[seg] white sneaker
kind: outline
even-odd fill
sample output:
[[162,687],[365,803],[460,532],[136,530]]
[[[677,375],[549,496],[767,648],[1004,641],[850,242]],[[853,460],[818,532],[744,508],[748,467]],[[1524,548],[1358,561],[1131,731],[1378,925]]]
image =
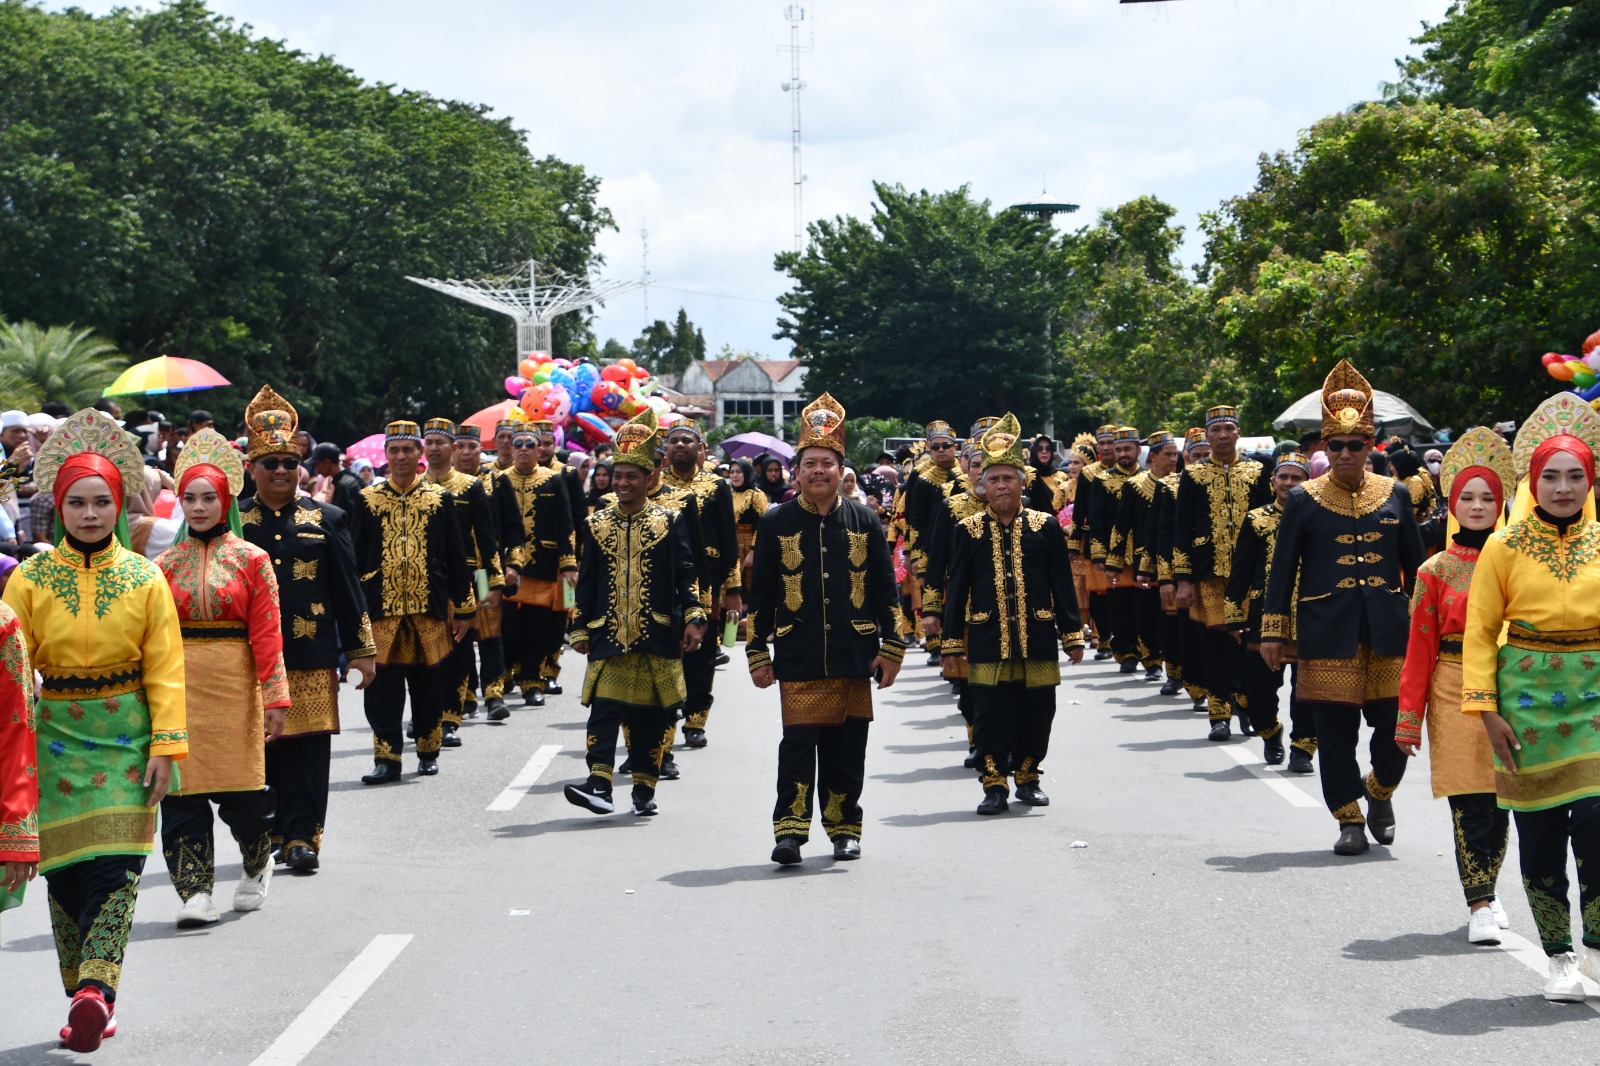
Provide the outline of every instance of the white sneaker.
[[220,917],[210,893],[200,892],[185,901],[176,922],[177,928],[195,928],[218,922]]
[[1501,943],[1500,929],[1496,922],[1491,908],[1483,907],[1471,912],[1468,930],[1468,943],[1486,945],[1497,945]]
[[1600,950],[1585,946],[1579,966],[1580,975],[1600,985]]
[[1489,909],[1493,913],[1496,924],[1501,929],[1505,930],[1511,928],[1509,917],[1500,901],[1496,898],[1491,900]]
[[237,912],[252,912],[261,908],[265,901],[273,870],[273,864],[269,862],[258,876],[242,878],[235,891],[232,908]]
[[1582,1003],[1586,1000],[1586,996],[1579,970],[1578,957],[1572,951],[1549,957],[1549,977],[1543,988],[1543,998],[1549,1001]]

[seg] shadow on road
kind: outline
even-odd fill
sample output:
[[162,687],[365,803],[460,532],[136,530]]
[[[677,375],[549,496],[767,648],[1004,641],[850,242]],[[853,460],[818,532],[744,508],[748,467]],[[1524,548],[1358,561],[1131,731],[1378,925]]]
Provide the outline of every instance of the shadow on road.
[[[1009,814],[985,818],[976,814],[975,809],[982,796],[974,787],[975,794],[972,807],[951,811],[891,815],[878,820],[884,825],[907,828],[952,823],[996,822],[1021,816],[1030,818],[1032,809],[1018,804],[1012,804]],[[963,776],[973,772],[962,770]]]
[[976,779],[976,771],[967,769],[957,763],[951,766],[925,767],[909,772],[872,775],[873,779],[894,783],[914,783],[930,781],[957,780]]
[[[1171,738],[1153,741],[1123,743],[1118,746],[1129,751],[1150,752],[1169,750],[1206,748],[1217,744],[1202,736],[1182,738]],[[1197,776],[1192,774],[1187,776]]]
[[[37,1066],[38,1063],[68,1060],[55,1058],[47,1053],[60,1047],[59,1039],[53,1039],[44,1042],[0,1051],[0,1066]],[[52,1023],[40,1020],[40,1029],[48,1029]],[[64,1009],[60,1016],[60,1022],[66,1022],[66,1013]]]
[[1333,867],[1364,863],[1395,861],[1393,856],[1384,848],[1377,846],[1363,856],[1348,857],[1335,855],[1332,851],[1264,853],[1250,856],[1218,856],[1206,860],[1206,864],[1227,872],[1256,874],[1277,872],[1285,869]]
[[[1111,716],[1116,720],[1134,722],[1149,722],[1153,721],[1189,719],[1197,721],[1202,721],[1200,714],[1186,707],[1173,707],[1160,711],[1141,714],[1119,714]],[[1131,703],[1123,706],[1133,706]]]
[[[740,882],[757,882],[787,880],[796,877],[844,872],[844,864],[835,862],[830,851],[825,850],[799,864],[785,867],[771,863],[739,866],[720,869],[687,870],[664,875],[658,879],[682,888],[721,887]],[[828,843],[824,840],[818,847],[829,848]]]
[[349,780],[331,782],[329,786],[330,792],[341,791],[353,791],[366,790],[378,793],[398,787],[409,787],[419,783],[413,763],[404,773],[400,781],[382,785],[370,786],[364,785],[358,778]]
[[[1220,783],[1225,783],[1254,780],[1254,776],[1250,770],[1244,766],[1236,764],[1223,770],[1213,771],[1193,771],[1184,773],[1185,778],[1210,781]],[[1214,743],[1199,737],[1198,743],[1177,746],[1201,747]]]
[[1483,954],[1487,949],[1470,944],[1465,937],[1466,925],[1456,930],[1443,933],[1407,933],[1385,940],[1354,940],[1343,949],[1345,958],[1360,961],[1384,962],[1407,961],[1431,957]]
[[903,722],[902,725],[916,730],[931,730],[949,728],[961,722],[959,714],[952,706],[951,714],[938,718]]
[[896,754],[921,754],[935,752],[953,752],[960,746],[958,741],[945,741],[926,744],[914,744],[886,745],[884,751]]
[[[225,899],[219,907],[220,918],[217,923],[196,929],[179,930],[172,921],[137,921],[132,924],[129,939],[136,942],[175,939],[189,939],[207,936],[224,926],[242,919],[247,915],[232,911]],[[9,952],[55,952],[55,942],[52,934],[40,934],[7,942],[5,950]],[[0,1064],[8,1061],[0,1057]]]
[[[1435,1008],[1417,1008],[1402,1010],[1390,1016],[1390,1020],[1406,1027],[1436,1035],[1453,1036],[1480,1036],[1502,1030],[1536,1028],[1570,1024],[1593,1024],[1600,1021],[1594,1012],[1583,1008],[1582,1004],[1548,1003],[1538,993],[1522,997],[1506,997],[1499,999],[1463,999]],[[1529,985],[1536,985],[1539,978],[1530,974]]]
[[537,823],[493,827],[492,831],[499,839],[514,839],[532,837],[561,832],[580,832],[622,827],[636,827],[649,824],[652,819],[636,817],[630,813],[624,814],[619,811],[617,815],[607,816],[594,815],[586,818],[569,818]]

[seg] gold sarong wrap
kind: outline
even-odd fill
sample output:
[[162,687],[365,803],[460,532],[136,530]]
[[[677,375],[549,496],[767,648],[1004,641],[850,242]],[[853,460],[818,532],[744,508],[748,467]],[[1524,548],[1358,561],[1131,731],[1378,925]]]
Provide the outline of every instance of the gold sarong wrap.
[[806,681],[783,681],[779,682],[782,722],[785,728],[800,726],[842,725],[848,717],[872,721],[873,715],[870,678],[825,678]]
[[1225,591],[1226,583],[1223,579],[1207,578],[1194,583],[1194,596],[1190,610],[1190,618],[1211,629],[1226,629]]
[[403,616],[373,619],[371,623],[376,651],[376,662],[381,665],[406,665],[417,664],[436,666],[448,656],[454,647],[448,623],[442,620],[420,615]]
[[186,720],[190,753],[183,763],[179,795],[261,790],[265,784],[264,711],[256,663],[242,623],[203,623],[183,622],[186,693]]
[[480,602],[474,622],[477,638],[481,640],[499,638],[502,634],[502,608],[497,604],[493,606]]
[[601,659],[591,660],[587,667],[580,700],[583,705],[589,706],[597,699],[609,700],[631,706],[672,710],[682,705],[687,696],[681,660],[639,652],[633,652]]
[[1373,701],[1398,698],[1403,656],[1375,656],[1368,645],[1359,645],[1356,656],[1345,659],[1301,659],[1298,664],[1297,697],[1303,700],[1360,707]]
[[1425,724],[1434,798],[1456,795],[1496,792],[1492,747],[1479,715],[1461,712],[1463,682],[1461,655],[1457,652],[1441,652],[1432,676]]
[[287,737],[339,733],[340,727],[337,698],[338,683],[336,671],[332,669],[313,670],[287,670],[291,701],[291,707],[287,710],[283,736]]

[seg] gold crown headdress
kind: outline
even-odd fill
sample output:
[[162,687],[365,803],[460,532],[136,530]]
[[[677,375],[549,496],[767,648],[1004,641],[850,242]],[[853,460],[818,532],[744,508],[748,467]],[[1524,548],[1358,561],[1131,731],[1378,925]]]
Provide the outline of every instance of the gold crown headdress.
[[291,453],[299,456],[299,449],[295,439],[298,428],[298,417],[296,409],[269,386],[264,385],[245,409],[248,443],[248,459],[254,460],[268,454]]
[[236,499],[244,487],[245,473],[242,458],[231,442],[214,429],[207,427],[191,435],[185,444],[174,467],[173,474],[174,482],[181,485],[185,473],[195,465],[210,465],[222,471],[227,481],[230,494]]
[[143,459],[133,436],[122,429],[106,414],[90,407],[71,415],[55,430],[41,447],[34,461],[33,478],[41,492],[50,493],[62,466],[72,456],[86,452],[96,452],[112,462],[117,467],[122,479],[125,499],[143,493],[145,484]]
[[654,470],[656,463],[656,451],[659,423],[655,410],[647,406],[618,429],[614,443],[613,465],[628,464],[640,467],[649,472]]
[[1027,458],[1019,444],[1021,431],[1020,424],[1014,415],[1008,412],[1003,416],[982,437],[980,445],[983,452],[982,469],[986,472],[991,466],[1002,465],[1016,467],[1019,471],[1028,469]]
[[1554,436],[1565,434],[1581,439],[1600,455],[1600,415],[1577,395],[1570,392],[1561,392],[1543,401],[1523,422],[1516,435],[1512,449],[1515,479],[1520,481],[1529,474],[1533,453],[1540,444]]
[[1453,485],[1462,472],[1473,467],[1481,467],[1492,471],[1501,482],[1501,504],[1505,503],[1510,493],[1516,491],[1516,468],[1511,449],[1500,435],[1487,427],[1479,426],[1468,429],[1451,445],[1441,460],[1440,473],[1440,488],[1445,499],[1450,500]]
[[1341,359],[1327,376],[1322,387],[1322,432],[1324,437],[1356,435],[1372,438],[1376,435],[1372,409],[1373,391],[1369,382],[1346,360]]
[[799,435],[794,447],[796,456],[806,447],[823,447],[834,451],[842,457],[846,455],[846,448],[844,427],[845,409],[826,391],[801,411]]

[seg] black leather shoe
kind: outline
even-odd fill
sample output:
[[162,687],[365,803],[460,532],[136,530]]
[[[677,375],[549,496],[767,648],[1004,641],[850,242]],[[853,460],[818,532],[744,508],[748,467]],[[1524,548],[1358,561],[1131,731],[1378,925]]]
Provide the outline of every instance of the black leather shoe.
[[543,707],[545,704],[545,695],[541,692],[532,692],[525,695],[525,705],[533,707]]
[[1264,760],[1267,765],[1280,765],[1285,759],[1285,748],[1280,731],[1278,735],[1264,741]]
[[683,731],[686,747],[694,749],[705,748],[708,743],[704,729],[686,727]]
[[1218,742],[1227,741],[1231,738],[1230,719],[1216,719],[1211,722],[1208,740]]
[[833,855],[836,860],[845,861],[855,860],[861,858],[861,850],[859,840],[841,837],[833,841]]
[[681,772],[671,754],[669,752],[664,759],[658,778],[661,781],[674,781],[680,778]]
[[1369,845],[1366,835],[1364,826],[1357,824],[1346,824],[1341,827],[1340,835],[1333,849],[1335,854],[1346,856],[1351,856],[1363,854],[1369,850]]
[[1014,794],[1017,801],[1025,805],[1035,807],[1042,807],[1050,805],[1050,799],[1036,783],[1017,784]]
[[452,725],[447,725],[443,731],[441,739],[441,746],[448,748],[458,748],[462,746],[462,740],[458,733],[457,728]]
[[417,772],[419,776],[436,776],[439,772],[438,760],[437,756],[424,756],[419,758],[419,763]]
[[1395,833],[1395,816],[1392,800],[1380,800],[1373,798],[1368,793],[1368,806],[1367,823],[1377,843],[1387,846],[1393,844]]
[[719,651],[714,660],[714,666],[720,666],[727,665],[731,661],[729,655],[725,652]]
[[463,709],[462,716],[464,720],[475,719],[479,713],[479,708],[477,702],[465,704]]
[[985,798],[976,809],[976,814],[988,816],[996,815],[1007,812],[1009,808],[1006,788],[996,787],[985,790]]
[[1160,680],[1163,672],[1161,666],[1153,666],[1145,668],[1144,680],[1149,681]]
[[1140,668],[1136,659],[1128,659],[1119,663],[1119,673],[1126,675],[1130,675],[1136,672]]
[[563,695],[564,690],[558,682],[552,680],[545,683],[544,690],[544,695],[555,696]]
[[1094,656],[1094,661],[1103,661],[1113,657],[1113,653],[1109,647],[1102,645],[1096,652]]
[[1257,736],[1257,732],[1248,720],[1243,714],[1238,714],[1239,726],[1239,730],[1242,736],[1249,737]]
[[486,702],[486,718],[490,721],[502,721],[509,718],[511,712],[502,697],[490,697]]
[[401,778],[401,768],[398,762],[383,760],[375,763],[373,770],[370,774],[362,776],[361,780],[364,785],[376,785],[399,782]]
[[622,764],[616,768],[616,773],[621,774],[632,774],[634,768],[631,756],[624,760]]
[[1208,708],[1206,699],[1202,698],[1197,698],[1193,700],[1192,711],[1198,713],[1208,713]]
[[940,666],[942,663],[942,658],[940,654],[936,652],[930,654],[926,662],[926,665],[931,666]]
[[1165,696],[1176,696],[1180,694],[1182,690],[1181,683],[1177,680],[1169,678],[1162,686],[1160,690],[1160,695]]
[[786,836],[778,839],[771,855],[771,861],[783,866],[795,865],[801,862],[801,847],[805,840],[797,836]]
[[1314,768],[1312,756],[1300,748],[1291,748],[1287,769],[1290,773],[1307,775],[1314,773]]
[[415,740],[416,738],[414,723],[409,720],[406,725],[405,734],[407,739]]
[[969,769],[977,769],[980,763],[980,759],[977,753],[973,751],[968,754],[963,763],[964,768]]
[[318,870],[320,863],[318,855],[307,847],[303,845],[294,845],[288,851],[285,861],[289,868],[300,873],[311,873]]

